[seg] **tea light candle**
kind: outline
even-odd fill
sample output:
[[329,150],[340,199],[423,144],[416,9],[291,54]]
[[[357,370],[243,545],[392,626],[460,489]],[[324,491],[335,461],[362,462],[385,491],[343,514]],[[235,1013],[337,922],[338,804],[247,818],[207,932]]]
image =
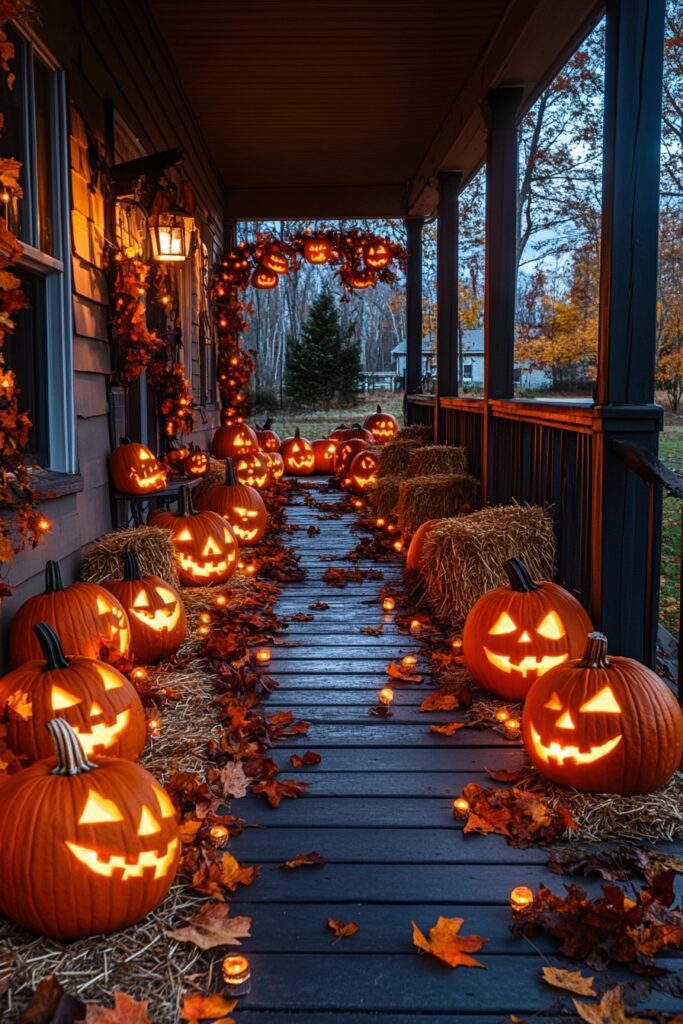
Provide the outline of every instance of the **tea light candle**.
[[411,671],[415,666],[417,662],[416,655],[409,654],[402,657],[400,664],[402,669],[406,671]]
[[410,623],[410,632],[415,635],[420,633],[421,629],[421,623],[419,619],[413,619]]
[[239,560],[237,564],[237,569],[241,571],[245,570],[245,563],[241,560]]
[[390,687],[383,687],[379,692],[378,697],[380,705],[389,706],[392,704],[394,697],[394,690]]
[[395,608],[395,601],[393,597],[388,596],[383,599],[382,607],[385,612],[392,612]]
[[211,617],[210,613],[206,612],[202,612],[199,616],[199,622],[207,624],[211,622]]
[[519,912],[529,906],[533,901],[534,895],[531,889],[526,886],[517,886],[512,889],[509,899],[511,908],[515,912]]
[[452,640],[451,645],[452,649],[456,654],[460,654],[462,650],[463,643],[461,638],[457,637]]
[[250,979],[250,967],[249,960],[243,955],[232,954],[225,957],[222,963],[222,971],[224,980],[227,985],[232,986],[242,985]]
[[393,546],[394,550],[400,553],[401,552],[403,548],[402,541],[399,539],[393,543]]
[[228,598],[224,593],[220,593],[215,596],[214,600],[214,604],[218,607],[223,607],[227,604]]
[[131,673],[131,677],[133,681],[138,682],[145,682],[148,678],[148,674],[145,668],[141,666],[138,666],[133,669]]
[[495,719],[499,722],[504,724],[506,722],[510,719],[510,714],[506,709],[502,708],[495,712]]
[[160,733],[160,720],[157,718],[152,718],[148,720],[147,726],[149,735],[153,737],[157,737]]
[[362,509],[363,507],[363,502],[361,499],[357,498],[353,500],[353,504],[356,509]]
[[209,832],[210,842],[216,847],[222,847],[227,840],[229,835],[227,827],[219,824],[212,827]]
[[470,805],[466,798],[462,797],[454,798],[453,805],[453,813],[455,818],[460,818],[467,817],[470,809]]
[[206,623],[201,623],[197,628],[196,632],[198,636],[203,637],[210,635],[211,630],[210,626]]
[[254,563],[251,563],[246,566],[245,570],[246,574],[252,576],[256,574],[257,568]]
[[513,740],[519,738],[521,731],[520,721],[516,718],[508,717],[504,724],[504,734],[506,739]]
[[256,651],[256,659],[258,663],[263,664],[269,664],[271,657],[271,651],[267,648],[261,648]]
[[381,517],[378,517],[375,521],[375,525],[379,528],[380,528],[384,527],[385,523],[385,519]]

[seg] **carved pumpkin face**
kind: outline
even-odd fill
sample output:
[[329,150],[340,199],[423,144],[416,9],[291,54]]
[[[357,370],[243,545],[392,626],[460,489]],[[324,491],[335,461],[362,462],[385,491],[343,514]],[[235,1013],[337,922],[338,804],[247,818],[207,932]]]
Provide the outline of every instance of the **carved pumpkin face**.
[[265,505],[259,493],[254,487],[236,482],[234,466],[231,460],[226,460],[226,483],[212,486],[199,498],[198,504],[201,509],[214,512],[222,516],[230,526],[238,541],[240,546],[249,546],[257,544],[263,536],[267,525],[267,514]]
[[25,756],[28,763],[49,756],[52,748],[45,724],[56,716],[65,718],[77,734],[87,756],[102,754],[138,759],[144,745],[146,732],[143,708],[134,687],[122,674],[112,667],[95,659],[77,656],[69,660],[65,657],[57,634],[44,622],[34,628],[42,648],[43,660],[27,661],[0,680],[0,705],[8,709],[7,742],[16,754]]
[[261,290],[270,290],[277,286],[279,278],[277,273],[264,266],[255,269],[251,278],[251,282],[254,287]]
[[42,760],[11,777],[4,788],[0,815],[0,873],[3,879],[0,895],[0,911],[32,932],[60,940],[105,933],[136,923],[157,906],[165,896],[177,872],[180,842],[174,807],[161,785],[140,766],[118,758],[107,758],[96,764],[87,760],[76,736],[63,719],[48,723],[57,756]]
[[264,266],[278,275],[282,275],[287,273],[289,268],[286,256],[276,250],[271,250],[263,255],[262,262]]
[[268,463],[268,467],[271,478],[274,481],[281,479],[285,471],[284,461],[281,454],[278,452],[266,452]]
[[124,441],[111,453],[109,461],[110,471],[114,485],[119,492],[129,494],[146,494],[161,490],[167,486],[167,474],[151,451],[144,445]]
[[246,423],[236,423],[231,425],[225,425],[218,428],[213,436],[211,447],[212,454],[218,459],[235,458],[250,452],[258,451],[258,441],[255,431]]
[[342,479],[346,479],[349,475],[351,463],[356,455],[366,451],[369,446],[367,441],[355,437],[342,442],[338,445],[334,460],[334,471],[336,476]]
[[363,269],[351,273],[348,279],[349,285],[356,290],[362,290],[374,286],[375,280],[373,271],[369,269]]
[[281,445],[281,441],[279,437],[271,428],[271,420],[267,419],[262,429],[256,431],[257,439],[260,447],[265,453],[279,452]]
[[363,250],[364,260],[367,266],[373,269],[381,269],[387,266],[391,260],[391,252],[386,244],[380,241],[373,243],[369,243],[365,245]]
[[306,438],[301,437],[298,427],[294,436],[287,439],[283,442],[281,453],[283,457],[286,473],[290,475],[310,475],[314,469],[315,460],[312,445]]
[[106,581],[106,586],[126,609],[131,630],[133,658],[140,663],[146,664],[166,659],[176,652],[186,637],[187,625],[185,610],[179,595],[169,584],[156,575],[141,576],[135,555],[127,551],[124,556],[124,579]]
[[364,423],[364,427],[372,433],[376,442],[380,444],[386,444],[393,440],[396,436],[399,429],[399,425],[396,417],[391,414],[383,413],[379,404],[376,412],[366,417]]
[[236,478],[240,483],[250,487],[262,488],[267,487],[270,482],[269,462],[264,452],[251,452],[235,459],[234,466]]
[[337,449],[338,441],[326,438],[320,438],[312,442],[312,446],[314,457],[314,469],[315,473],[332,475],[334,471],[334,459]]
[[349,470],[350,488],[355,494],[363,494],[374,486],[377,480],[378,455],[369,449],[355,455],[351,462]]
[[511,586],[498,588],[482,596],[471,609],[466,620],[463,636],[464,657],[469,671],[479,684],[506,699],[523,700],[532,683],[548,671],[580,653],[586,633],[591,627],[590,619],[578,601],[561,587],[553,583],[535,583],[522,563],[513,558],[505,564]]
[[191,477],[202,477],[208,472],[209,466],[209,457],[207,453],[202,451],[198,448],[191,451],[186,457],[183,462],[183,467],[187,475]]
[[169,530],[174,548],[181,584],[191,586],[225,583],[235,572],[238,555],[238,545],[231,529],[221,516],[211,511],[193,512],[188,488],[180,488],[180,507],[177,514],[158,510],[150,516],[149,522]]
[[683,753],[683,715],[670,690],[655,673],[631,659],[607,656],[607,641],[601,633],[591,633],[583,657],[564,664],[545,675],[532,686],[525,704],[523,720],[524,740],[533,764],[552,781],[585,791],[616,792],[624,794],[649,792],[663,784],[678,767]]
[[308,239],[304,244],[304,258],[310,263],[314,265],[321,265],[328,262],[332,254],[332,246],[326,239]]

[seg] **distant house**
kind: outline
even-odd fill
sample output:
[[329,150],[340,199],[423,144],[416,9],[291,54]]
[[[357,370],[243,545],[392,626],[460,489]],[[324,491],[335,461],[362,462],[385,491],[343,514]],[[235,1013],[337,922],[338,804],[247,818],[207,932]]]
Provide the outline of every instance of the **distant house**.
[[[405,340],[396,345],[391,351],[391,354],[394,359],[394,367],[396,376],[404,377],[406,369],[407,345]],[[424,339],[421,357],[421,376],[423,377],[433,372],[435,363],[435,357],[432,348],[432,344],[428,339]]]
[[[484,328],[464,330],[462,337],[461,374],[461,389],[483,390],[484,382]],[[524,364],[515,363],[514,372],[514,380],[515,386],[525,389],[538,390],[548,386],[549,380],[544,372]]]

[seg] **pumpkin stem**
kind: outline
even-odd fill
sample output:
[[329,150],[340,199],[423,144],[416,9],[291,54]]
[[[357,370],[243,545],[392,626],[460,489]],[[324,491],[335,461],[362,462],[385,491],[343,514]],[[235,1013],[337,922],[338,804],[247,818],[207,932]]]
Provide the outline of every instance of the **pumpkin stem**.
[[227,458],[225,461],[226,465],[225,482],[225,486],[236,486],[237,482],[234,469],[234,464],[232,458]]
[[300,438],[300,429],[298,426],[295,430],[294,438],[298,439]]
[[124,564],[124,579],[126,582],[139,581],[141,578],[138,561],[134,552],[130,551],[126,551],[123,556]]
[[126,436],[122,436],[121,438],[120,436],[120,445],[126,445],[131,443],[131,441],[130,437]]
[[577,666],[581,668],[590,668],[595,669],[608,667],[610,663],[607,655],[608,651],[608,644],[607,637],[602,633],[596,631],[588,634],[588,641],[583,655]]
[[78,738],[71,726],[63,718],[55,718],[46,723],[55,750],[56,764],[49,774],[67,776],[76,776],[95,769],[99,766],[92,762],[88,761]]
[[382,410],[381,409],[381,405],[378,403],[376,408],[376,412],[377,414],[381,414]]
[[45,593],[48,594],[62,591],[64,588],[60,567],[56,561],[48,560],[45,567]]
[[40,622],[33,625],[33,630],[38,639],[46,663],[43,671],[48,671],[68,668],[69,662],[65,656],[59,638],[50,625],[46,622]]
[[179,498],[177,516],[188,516],[196,514],[192,502],[192,498],[190,488],[186,486],[181,486],[179,490]]
[[271,417],[267,417],[263,425],[262,430],[267,431],[271,430],[272,426],[272,421]]
[[520,593],[528,593],[540,589],[532,578],[526,565],[519,559],[514,557],[504,562],[504,568],[507,575],[512,591]]

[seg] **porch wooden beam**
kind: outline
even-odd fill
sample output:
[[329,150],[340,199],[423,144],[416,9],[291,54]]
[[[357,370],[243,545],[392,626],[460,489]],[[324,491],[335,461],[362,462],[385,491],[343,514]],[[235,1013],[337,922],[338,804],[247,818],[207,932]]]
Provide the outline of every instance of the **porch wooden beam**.
[[422,237],[424,217],[406,219],[407,250],[406,291],[406,394],[415,394],[420,390],[422,374],[422,347],[423,325],[422,298],[422,273],[423,241]]
[[321,187],[287,187],[227,189],[225,218],[235,220],[273,220],[383,218],[405,218],[407,206],[405,185],[396,183],[378,185],[358,186],[333,185]]
[[443,397],[453,397],[458,395],[458,265],[459,191],[463,174],[459,171],[445,171],[438,174],[439,200],[437,219],[437,376],[435,412],[435,439],[439,441],[439,400]]

